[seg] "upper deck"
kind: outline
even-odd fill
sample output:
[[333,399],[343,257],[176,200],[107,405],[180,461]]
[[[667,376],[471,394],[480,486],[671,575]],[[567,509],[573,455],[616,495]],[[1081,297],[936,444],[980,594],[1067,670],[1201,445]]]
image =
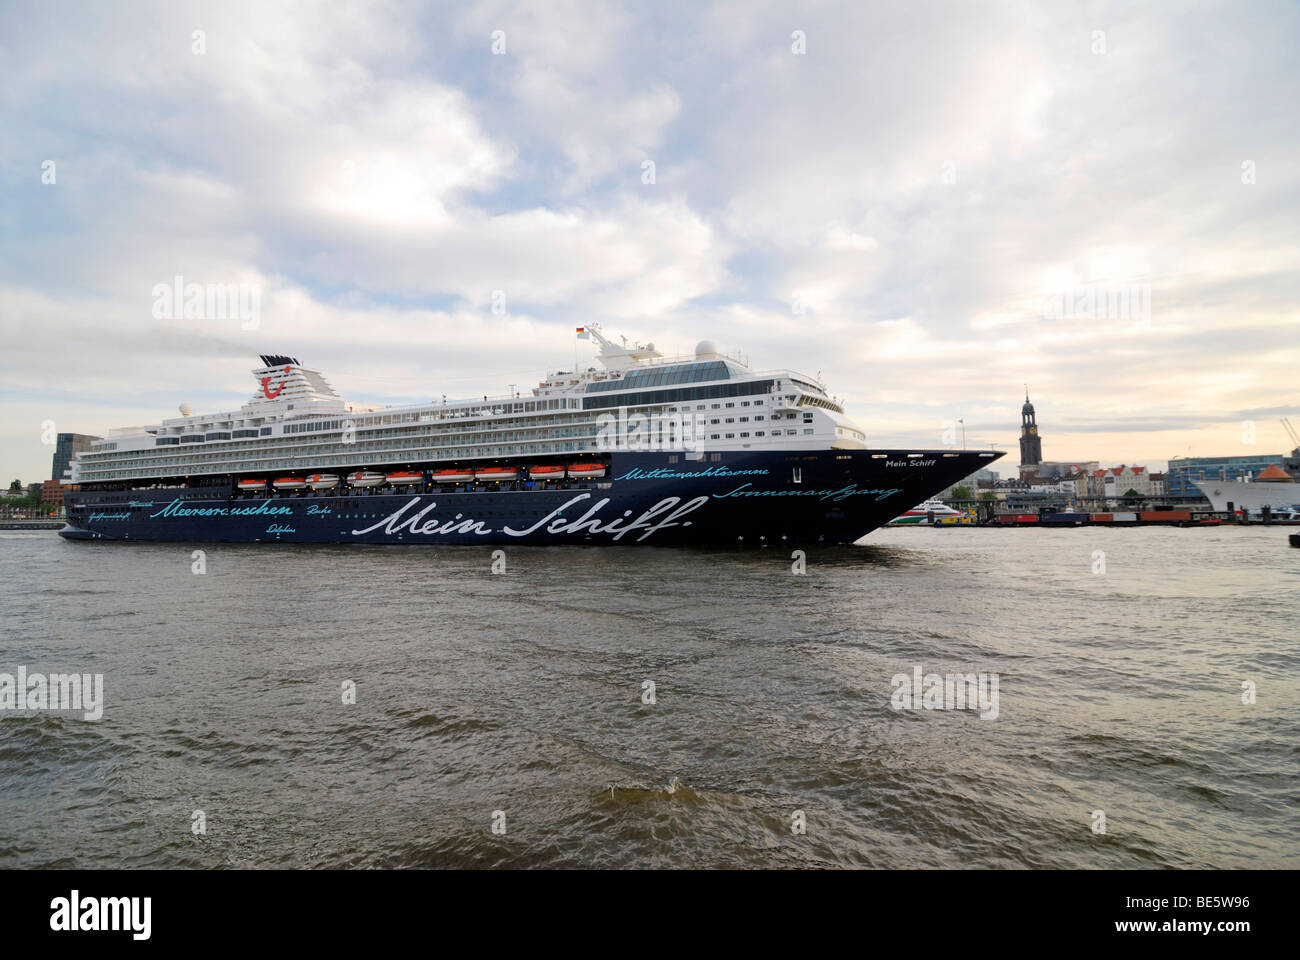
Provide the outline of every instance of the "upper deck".
[[153,425],[115,430],[73,461],[73,482],[90,483],[249,472],[536,456],[599,451],[602,425],[621,410],[686,418],[710,449],[780,448],[793,445],[863,447],[866,439],[815,379],[787,370],[755,372],[737,358],[719,354],[710,342],[701,342],[693,357],[663,357],[650,345],[611,343],[594,326],[588,328],[599,344],[602,368],[551,373],[529,392],[381,408],[347,404],[320,374],[285,356],[263,356],[263,366],[252,371],[259,389],[238,411],[195,416],[183,405],[182,416]]

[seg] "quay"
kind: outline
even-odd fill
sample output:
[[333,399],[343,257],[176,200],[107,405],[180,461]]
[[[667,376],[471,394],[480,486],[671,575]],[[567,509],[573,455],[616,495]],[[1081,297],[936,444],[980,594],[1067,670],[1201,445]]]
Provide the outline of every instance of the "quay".
[[1029,506],[1022,503],[1013,505],[991,501],[953,500],[947,505],[963,514],[959,517],[930,514],[919,526],[999,527],[1136,526],[1211,527],[1234,525],[1300,526],[1300,519],[1274,516],[1267,508],[1262,515],[1248,515],[1195,508],[1188,504],[1143,504],[1144,509],[1115,510],[1079,509],[1078,505],[1066,503]]

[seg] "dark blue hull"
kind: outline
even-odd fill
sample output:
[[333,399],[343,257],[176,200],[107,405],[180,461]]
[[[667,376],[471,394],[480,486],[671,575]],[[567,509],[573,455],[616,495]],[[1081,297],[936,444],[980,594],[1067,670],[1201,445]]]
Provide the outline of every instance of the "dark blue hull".
[[598,481],[506,490],[491,484],[473,490],[420,487],[413,490],[349,491],[252,495],[236,493],[233,478],[216,486],[122,490],[83,490],[67,493],[69,526],[59,532],[66,538],[126,541],[354,543],[545,544],[850,543],[1000,457],[972,452],[813,451],[712,453],[693,459],[670,453],[617,453],[610,456],[608,478]]

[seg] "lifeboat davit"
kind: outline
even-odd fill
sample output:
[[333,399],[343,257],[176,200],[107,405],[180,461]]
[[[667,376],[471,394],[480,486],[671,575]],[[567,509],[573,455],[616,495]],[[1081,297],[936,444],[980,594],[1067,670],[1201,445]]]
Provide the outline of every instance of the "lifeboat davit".
[[551,466],[534,466],[529,468],[529,474],[532,479],[537,480],[557,480],[565,478],[565,468],[562,466]]
[[424,474],[420,472],[401,471],[387,474],[386,479],[388,483],[401,485],[416,484],[420,484],[424,482]]
[[597,478],[606,476],[606,467],[602,464],[587,463],[589,464],[580,464],[570,465],[567,469],[569,477],[576,478]]
[[433,471],[432,476],[433,481],[437,483],[466,483],[475,480],[475,474],[473,470],[463,469],[445,469]]
[[367,487],[376,486],[385,482],[385,475],[377,472],[361,471],[357,471],[347,476],[347,483],[353,487]]
[[244,491],[261,491],[266,489],[267,483],[265,479],[244,479],[237,482],[237,489]]
[[475,478],[480,481],[497,482],[516,480],[519,471],[515,468],[487,468],[475,470]]
[[276,478],[273,482],[273,487],[278,490],[295,490],[304,488],[306,485],[306,481],[298,477],[282,477]]
[[307,484],[314,490],[322,490],[331,489],[337,487],[339,483],[339,476],[331,474],[318,474],[307,477]]

